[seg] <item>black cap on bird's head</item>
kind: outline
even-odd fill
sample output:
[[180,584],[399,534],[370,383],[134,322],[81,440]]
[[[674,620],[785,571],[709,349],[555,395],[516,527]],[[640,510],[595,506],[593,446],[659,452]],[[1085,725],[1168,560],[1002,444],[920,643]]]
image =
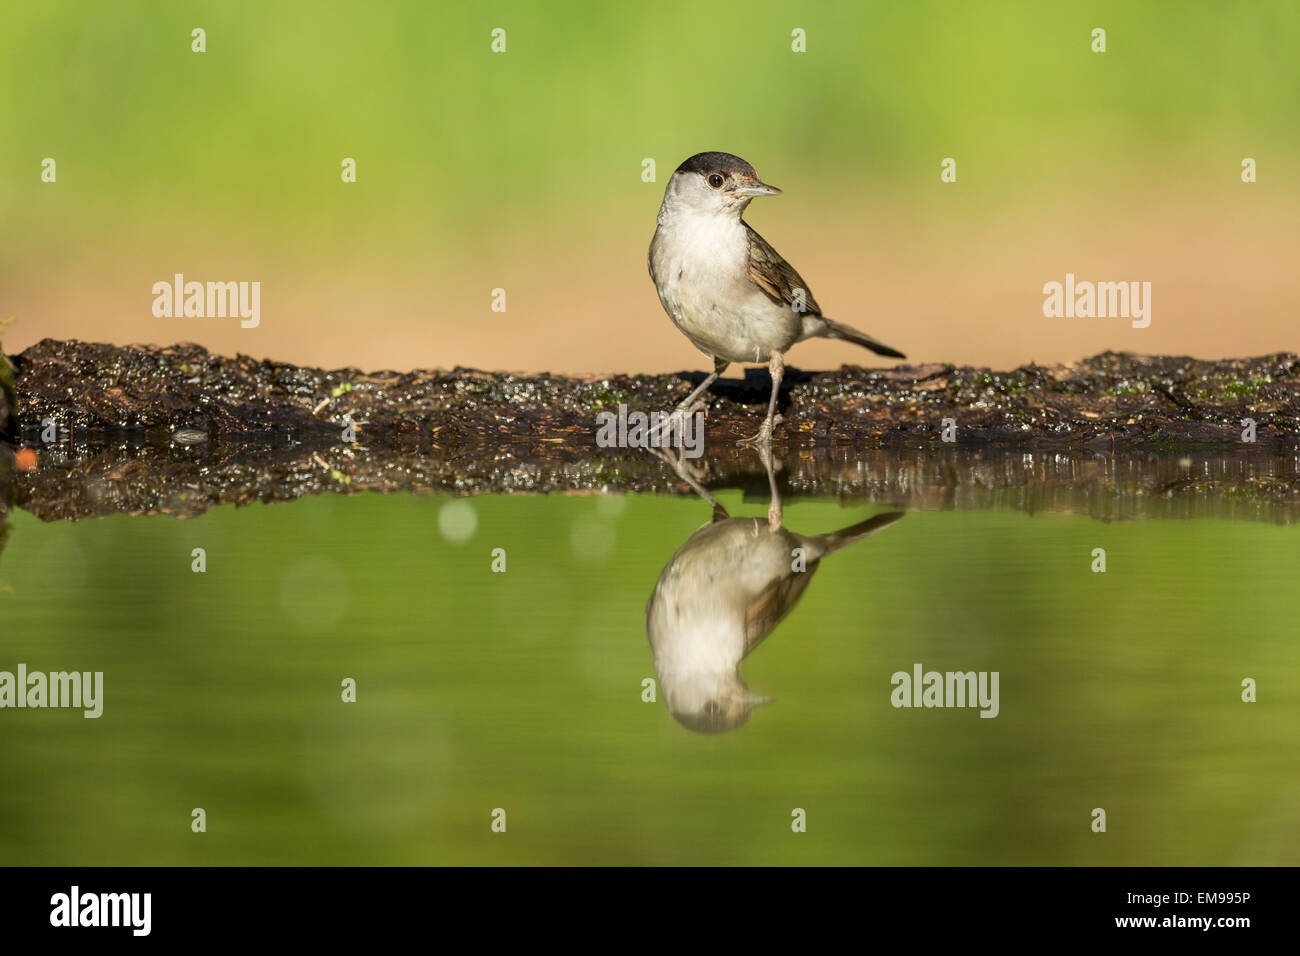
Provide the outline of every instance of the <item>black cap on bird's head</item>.
[[714,151],[697,153],[681,163],[677,169],[678,172],[693,172],[704,174],[715,171],[737,174],[754,179],[758,178],[755,169],[747,162],[741,158],[732,154]]
[[765,183],[760,180],[755,169],[746,161],[732,154],[721,152],[702,152],[692,156],[680,164],[674,174],[698,174],[709,188],[747,202],[754,197],[780,194],[781,190]]

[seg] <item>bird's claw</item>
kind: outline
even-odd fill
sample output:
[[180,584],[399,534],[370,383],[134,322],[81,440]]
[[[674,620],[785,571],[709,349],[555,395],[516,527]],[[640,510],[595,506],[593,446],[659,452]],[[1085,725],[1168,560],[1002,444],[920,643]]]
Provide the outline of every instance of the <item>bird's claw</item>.
[[[701,463],[692,461],[686,458],[684,451],[679,448],[675,455],[663,447],[647,446],[646,450],[671,468],[682,480],[696,490],[706,476],[706,468]],[[702,493],[706,500],[714,500],[706,493]]]
[[736,444],[740,446],[762,447],[770,445],[775,425],[781,424],[784,420],[783,416],[778,413],[771,419],[765,420],[758,433],[751,437],[739,440]]
[[736,444],[739,446],[760,447],[770,446],[772,437],[774,421],[765,421],[761,427],[758,433],[753,436],[739,440]]
[[698,412],[703,412],[707,416],[708,405],[702,400],[697,399],[691,406],[679,405],[670,413],[660,418],[658,422],[647,430],[647,437],[657,436],[661,431],[665,438],[670,437],[674,428],[684,429],[686,419]]

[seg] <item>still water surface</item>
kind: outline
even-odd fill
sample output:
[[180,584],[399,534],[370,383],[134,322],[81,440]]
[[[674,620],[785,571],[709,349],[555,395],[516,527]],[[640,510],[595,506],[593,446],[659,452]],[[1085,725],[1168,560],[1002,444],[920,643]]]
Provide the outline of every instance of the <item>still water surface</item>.
[[[888,509],[812,499],[787,501],[774,539],[766,501],[718,492],[729,521],[698,496],[321,496],[273,506],[219,507],[191,521],[119,516],[48,525],[17,511],[0,565],[0,669],[103,671],[103,717],[67,710],[0,709],[0,863],[15,864],[837,863],[841,864],[1300,864],[1300,632],[1295,621],[1300,535],[1295,527],[1215,520],[1104,523],[1086,517],[1001,511],[911,512],[856,541],[812,537],[852,527]],[[999,673],[998,716],[981,719],[978,708],[894,708],[891,674],[923,670]],[[655,655],[647,638],[647,603],[662,573],[672,585],[670,613],[661,606]],[[813,548],[840,545],[801,575],[782,574],[786,546]],[[732,640],[761,639],[735,673]],[[1257,681],[1258,703],[1242,703],[1242,679]],[[206,810],[207,832],[191,832],[191,811]],[[667,648],[674,663],[661,681],[654,667]],[[341,701],[343,679],[356,680],[356,703]],[[1106,810],[1106,833],[1092,832],[1094,807]],[[193,548],[205,549],[206,572],[193,572]],[[1106,549],[1106,573],[1093,572],[1095,548]],[[491,830],[496,809],[505,810],[506,833]],[[792,831],[795,809],[803,809],[807,832]],[[493,572],[494,549],[504,549],[505,571]]]

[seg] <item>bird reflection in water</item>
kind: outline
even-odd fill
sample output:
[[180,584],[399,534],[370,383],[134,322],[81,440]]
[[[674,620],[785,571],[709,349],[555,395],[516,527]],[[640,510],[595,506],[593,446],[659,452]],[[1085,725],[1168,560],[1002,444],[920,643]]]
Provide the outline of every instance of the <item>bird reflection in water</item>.
[[887,527],[904,517],[902,512],[880,514],[837,531],[808,537],[782,528],[782,507],[769,452],[758,450],[767,472],[771,497],[767,519],[732,517],[698,481],[683,458],[673,459],[666,451],[654,451],[714,509],[712,522],[695,532],[675,554],[661,573],[646,608],[646,628],[661,692],[669,711],[685,727],[704,734],[733,730],[748,721],[755,707],[771,700],[750,690],[739,676],[739,663],[762,642],[799,601],[823,558]]

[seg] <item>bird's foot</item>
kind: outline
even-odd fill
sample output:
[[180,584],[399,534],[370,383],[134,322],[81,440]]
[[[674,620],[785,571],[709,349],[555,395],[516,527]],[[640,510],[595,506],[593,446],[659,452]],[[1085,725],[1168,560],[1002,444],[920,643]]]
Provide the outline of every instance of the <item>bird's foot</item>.
[[667,465],[685,482],[700,493],[713,504],[712,496],[701,489],[700,485],[706,477],[706,469],[700,462],[691,460],[687,458],[683,449],[678,449],[674,452],[662,447],[648,446],[644,449]]
[[662,434],[659,444],[663,444],[670,440],[675,430],[684,435],[686,420],[698,412],[702,412],[707,416],[708,407],[703,400],[698,399],[688,406],[684,403],[678,406],[670,413],[661,417],[658,422],[650,427],[646,432],[647,438],[653,438]]
[[774,427],[783,421],[782,416],[778,415],[771,419],[766,419],[758,432],[753,436],[737,441],[736,445],[743,446],[764,448],[770,446]]

